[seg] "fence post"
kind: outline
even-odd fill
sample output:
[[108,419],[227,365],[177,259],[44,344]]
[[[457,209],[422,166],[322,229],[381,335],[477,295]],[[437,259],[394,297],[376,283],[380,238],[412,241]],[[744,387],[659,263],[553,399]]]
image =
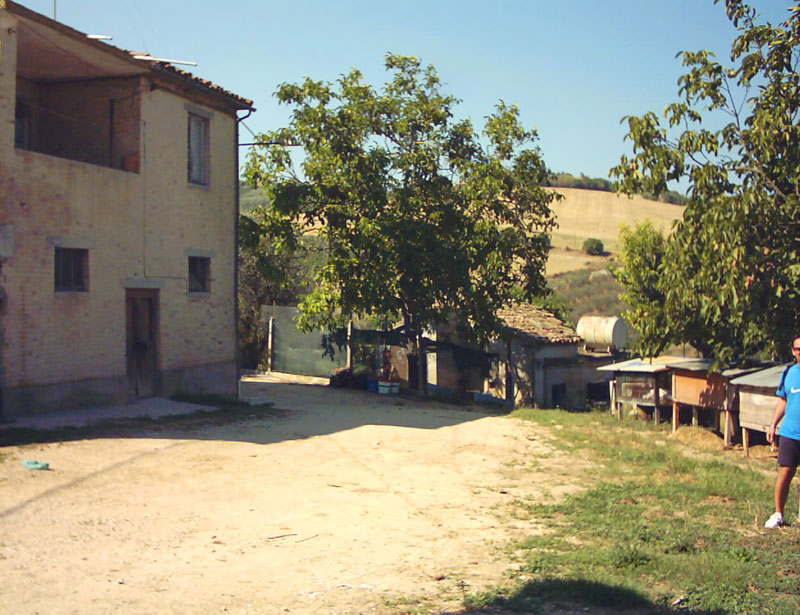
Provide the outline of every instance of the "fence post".
[[347,366],[352,370],[354,364],[353,341],[352,337],[353,331],[353,324],[352,320],[349,320],[347,328]]
[[273,370],[274,356],[274,316],[269,318],[268,325],[268,334],[267,357],[267,371],[270,372]]
[[[515,408],[515,381],[513,352],[512,343],[507,341],[506,346],[506,369],[505,388],[506,398],[505,402],[507,407]],[[535,375],[534,377],[534,388],[535,386]]]

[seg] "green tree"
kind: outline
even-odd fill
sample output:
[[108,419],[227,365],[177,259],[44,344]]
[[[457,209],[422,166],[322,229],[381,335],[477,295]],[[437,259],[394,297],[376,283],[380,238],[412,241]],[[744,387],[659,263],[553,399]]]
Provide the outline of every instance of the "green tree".
[[239,217],[238,292],[239,320],[239,354],[242,366],[248,369],[256,369],[261,362],[267,343],[267,332],[261,317],[262,307],[277,303],[282,305],[295,304],[309,291],[311,277],[324,265],[325,253],[317,238],[312,237],[304,240],[291,252],[277,249],[273,240],[262,232],[261,222],[267,205],[252,206],[250,213]]
[[612,272],[623,287],[620,299],[630,307],[622,314],[626,321],[633,325],[640,334],[638,351],[644,356],[654,356],[663,350],[665,343],[663,332],[669,330],[665,305],[666,296],[661,284],[664,268],[667,262],[665,257],[668,239],[648,221],[632,229],[624,225],[620,229],[621,250],[617,261],[612,268]]
[[[666,107],[664,127],[654,113],[625,118],[633,146],[633,158],[625,156],[611,172],[618,180],[618,189],[627,193],[664,193],[670,181],[689,180],[688,201],[684,216],[666,241],[664,258],[646,274],[621,276],[631,298],[644,297],[641,305],[633,304],[634,324],[643,332],[642,345],[655,350],[672,343],[689,343],[726,364],[758,355],[786,354],[785,344],[800,326],[800,201],[800,82],[797,71],[800,60],[800,7],[789,7],[787,19],[778,26],[760,22],[755,10],[740,0],[726,0],[725,13],[739,33],[732,46],[729,67],[719,63],[709,51],[683,52],[682,57],[688,72],[679,79],[679,101]],[[647,309],[650,296],[664,295],[664,314]],[[651,266],[631,256],[625,258],[630,266]],[[666,327],[655,326],[663,316]],[[639,288],[638,284],[653,284],[652,288]],[[724,118],[717,130],[710,128]]]
[[[537,135],[520,124],[517,107],[500,103],[486,121],[482,141],[469,121],[452,119],[457,99],[442,92],[438,74],[432,66],[423,67],[415,57],[387,54],[385,67],[394,74],[380,91],[365,83],[357,69],[332,84],[306,78],[301,84],[281,84],[276,94],[280,102],[293,107],[290,126],[258,136],[260,141],[285,144],[253,148],[247,160],[247,178],[265,190],[273,204],[262,230],[274,236],[278,245],[291,249],[303,233],[317,232],[328,245],[328,264],[317,274],[315,288],[301,302],[300,326],[309,329],[339,326],[352,316],[378,316],[402,320],[415,353],[421,347],[424,328],[455,318],[459,331],[470,339],[483,340],[499,330],[497,310],[511,301],[515,286],[529,299],[543,293],[547,285],[543,274],[553,217],[549,205],[556,196],[541,187],[549,174],[535,143]],[[305,150],[301,170],[295,168],[288,145],[299,145]]]
[[584,252],[590,255],[602,255],[604,252],[604,246],[601,240],[594,238],[588,238],[582,243],[582,248]]

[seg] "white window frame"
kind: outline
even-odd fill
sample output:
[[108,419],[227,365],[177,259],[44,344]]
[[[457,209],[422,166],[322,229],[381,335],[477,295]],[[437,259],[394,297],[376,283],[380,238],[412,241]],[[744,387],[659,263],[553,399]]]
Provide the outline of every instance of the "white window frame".
[[188,141],[187,148],[188,160],[187,167],[189,183],[197,185],[208,186],[210,174],[209,170],[210,164],[209,148],[210,118],[190,111],[188,117]]

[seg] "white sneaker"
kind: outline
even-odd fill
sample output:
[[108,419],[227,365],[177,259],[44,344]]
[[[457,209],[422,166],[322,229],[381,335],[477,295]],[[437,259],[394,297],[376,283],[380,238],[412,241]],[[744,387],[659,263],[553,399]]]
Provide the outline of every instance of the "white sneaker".
[[784,525],[783,515],[779,512],[775,512],[766,522],[764,527],[770,529],[778,528]]

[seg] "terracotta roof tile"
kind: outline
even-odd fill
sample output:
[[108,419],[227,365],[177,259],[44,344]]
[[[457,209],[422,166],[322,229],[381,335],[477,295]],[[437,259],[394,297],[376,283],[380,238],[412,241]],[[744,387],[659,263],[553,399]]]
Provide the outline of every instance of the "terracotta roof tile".
[[522,303],[516,303],[499,311],[498,315],[514,333],[520,334],[536,342],[557,343],[555,344],[578,343],[582,340],[572,329],[550,312],[540,307]]
[[[225,89],[218,85],[208,80],[203,79],[186,70],[180,69],[168,63],[162,62],[153,63],[152,68],[162,70],[173,73],[183,78],[193,82],[217,93],[229,97],[247,108],[252,107],[253,101],[249,99],[245,98]],[[135,53],[131,52],[132,56]]]

